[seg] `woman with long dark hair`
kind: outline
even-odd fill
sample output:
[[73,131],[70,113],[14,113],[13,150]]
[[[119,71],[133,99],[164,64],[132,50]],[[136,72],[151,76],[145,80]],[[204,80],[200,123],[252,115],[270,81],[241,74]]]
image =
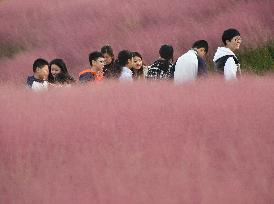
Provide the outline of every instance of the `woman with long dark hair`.
[[133,56],[132,52],[131,52],[127,50],[123,50],[119,52],[118,57],[115,62],[115,68],[117,71],[117,78],[122,81],[131,81],[133,80],[132,75],[133,74],[131,70],[133,65]]
[[61,85],[66,84],[70,84],[75,82],[74,78],[69,74],[65,63],[62,59],[55,59],[51,61],[49,65],[49,74],[48,79],[49,83],[53,84],[57,84]]
[[132,52],[133,56],[133,64],[132,69],[133,75],[133,79],[144,79],[145,76],[147,71],[147,67],[144,65],[142,55],[138,52]]
[[101,54],[102,52],[104,59],[105,57],[105,65],[103,69],[105,79],[106,78],[112,78],[116,76],[116,71],[114,64],[115,59],[113,50],[111,46],[110,45],[106,45],[101,48]]

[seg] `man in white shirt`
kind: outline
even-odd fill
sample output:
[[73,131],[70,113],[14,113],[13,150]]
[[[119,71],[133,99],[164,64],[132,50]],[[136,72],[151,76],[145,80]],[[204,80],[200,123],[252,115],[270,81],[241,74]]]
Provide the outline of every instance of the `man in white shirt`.
[[199,40],[194,43],[191,49],[180,57],[178,59],[175,65],[174,80],[176,84],[180,83],[194,81],[199,75],[203,75],[207,74],[207,70],[206,65],[204,58],[208,51],[208,45],[207,41],[203,40]]
[[216,71],[224,75],[225,80],[230,80],[237,79],[237,74],[241,74],[240,65],[239,61],[235,55],[234,52],[240,48],[241,42],[241,38],[240,34],[238,30],[232,28],[232,29],[225,30],[222,36],[222,40],[225,46],[223,47],[219,47],[216,52],[214,56],[213,63],[214,61]]

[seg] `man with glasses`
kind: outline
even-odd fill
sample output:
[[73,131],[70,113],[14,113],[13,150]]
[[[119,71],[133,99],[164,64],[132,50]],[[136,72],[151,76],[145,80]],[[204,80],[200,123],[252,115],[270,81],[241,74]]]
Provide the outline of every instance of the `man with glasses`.
[[225,80],[230,80],[237,79],[237,75],[240,75],[241,73],[239,60],[237,58],[234,53],[236,51],[239,49],[242,41],[239,31],[235,29],[232,28],[224,31],[222,36],[222,40],[224,44],[224,47],[219,47],[216,52],[213,61],[214,62],[216,71],[224,75]]

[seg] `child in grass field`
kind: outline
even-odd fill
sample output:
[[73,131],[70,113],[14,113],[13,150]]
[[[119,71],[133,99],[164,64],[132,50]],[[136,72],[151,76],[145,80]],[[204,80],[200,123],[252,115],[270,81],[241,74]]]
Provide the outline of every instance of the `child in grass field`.
[[33,64],[33,75],[28,77],[27,80],[27,86],[31,89],[35,91],[46,90],[48,89],[48,80],[47,82],[49,71],[49,65],[47,61],[41,58],[39,58],[35,60]]
[[237,79],[237,75],[240,75],[241,73],[239,60],[237,58],[234,52],[238,50],[240,47],[242,40],[239,31],[233,28],[224,31],[222,37],[222,41],[224,45],[224,47],[219,47],[216,52],[214,56],[213,63],[214,61],[216,71],[224,75],[225,80],[230,80]]

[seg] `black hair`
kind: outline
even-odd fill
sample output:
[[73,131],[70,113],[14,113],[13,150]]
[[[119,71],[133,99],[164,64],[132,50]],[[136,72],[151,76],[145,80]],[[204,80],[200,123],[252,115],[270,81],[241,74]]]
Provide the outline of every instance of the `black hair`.
[[114,57],[114,53],[112,47],[109,45],[104,45],[101,49],[101,53],[104,55],[105,54],[109,55],[111,58],[111,62],[107,64],[107,63],[105,64],[103,69],[104,75],[104,77],[108,78],[112,78],[115,74],[114,59],[115,61]]
[[204,48],[206,53],[208,52],[208,42],[205,40],[199,40],[195,42],[194,43],[192,47],[193,48],[198,48],[196,49],[203,48]]
[[128,64],[128,60],[133,58],[133,53],[128,50],[123,50],[119,52],[118,56],[113,65],[113,78],[119,78],[122,72],[123,67],[127,65]]
[[111,56],[112,57],[114,57],[114,53],[112,47],[109,45],[104,45],[101,49],[101,53],[103,54],[107,54]]
[[33,72],[35,73],[37,69],[38,68],[42,68],[46,65],[50,65],[49,64],[45,59],[39,58],[35,60],[33,64]]
[[89,55],[89,62],[92,67],[92,60],[96,61],[98,58],[104,58],[102,53],[97,51],[93,51],[95,52],[91,52]]
[[140,53],[138,52],[132,52],[132,57],[138,57],[142,59],[143,59]]
[[226,43],[227,39],[229,41],[231,41],[233,37],[238,36],[240,36],[240,32],[237,30],[233,28],[231,28],[226,30],[223,32],[222,39],[222,43],[223,41],[224,45],[228,44]]
[[127,50],[123,50],[119,52],[118,57],[116,61],[116,63],[117,63],[124,67],[125,66],[128,64],[128,60],[133,58],[133,53]]
[[159,51],[160,57],[166,60],[172,60],[173,62],[173,55],[174,51],[172,46],[167,44],[161,46]]
[[[65,62],[61,59],[55,59],[51,61],[49,65],[49,72],[48,81],[51,83],[59,82],[60,83],[70,83],[75,82],[75,79],[71,76],[69,75]],[[58,65],[56,66],[60,67],[61,71],[56,77],[57,78],[54,78],[51,72],[51,68],[53,64]]]
[[[141,68],[136,70],[137,69],[132,69],[133,73],[133,78],[136,78],[144,76],[143,67],[144,66],[143,63]],[[138,57],[141,58],[142,61],[143,59],[140,53],[138,52],[132,52],[133,59],[134,57]]]

